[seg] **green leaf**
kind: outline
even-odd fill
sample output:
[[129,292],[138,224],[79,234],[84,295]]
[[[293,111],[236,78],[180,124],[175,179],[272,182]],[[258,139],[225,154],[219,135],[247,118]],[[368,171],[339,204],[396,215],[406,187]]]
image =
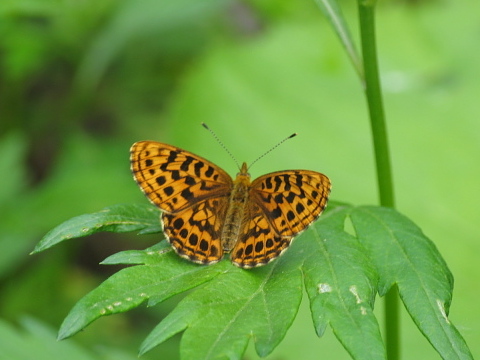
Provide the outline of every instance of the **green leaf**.
[[150,205],[122,204],[107,207],[96,213],[81,215],[66,221],[53,229],[45,235],[32,252],[32,254],[40,252],[66,240],[85,236],[104,231],[115,232],[121,232],[140,231],[140,233],[149,233],[161,231],[159,219],[160,213],[158,209]]
[[107,258],[100,263],[103,265],[113,265],[124,264],[133,265],[144,264],[148,265],[157,263],[158,261],[157,257],[151,256],[156,254],[160,255],[164,253],[172,251],[172,247],[169,243],[165,241],[161,241],[161,242],[143,251],[134,250],[128,251],[123,251],[112,255]]
[[362,246],[355,237],[345,232],[344,227],[345,220],[350,211],[349,207],[338,207],[321,218],[309,233],[310,241],[305,241],[299,255],[305,257],[303,268],[306,289],[309,297],[313,321],[318,335],[322,336],[328,323],[331,326],[336,336],[354,359],[385,359],[386,355],[378,323],[373,313],[374,302],[378,280],[378,276]]
[[363,244],[376,267],[380,275],[379,291],[380,295],[384,295],[394,283],[398,285],[399,293],[406,308],[419,329],[444,359],[468,359],[473,358],[463,338],[448,318],[448,314],[452,296],[453,286],[453,277],[443,259],[435,246],[414,223],[393,209],[378,207],[364,207],[352,208],[350,216],[359,241]]
[[148,300],[150,305],[154,305],[174,295],[192,288],[213,278],[225,270],[226,261],[212,266],[204,267],[196,265],[180,258],[171,250],[167,252],[146,250],[137,252],[137,259],[143,256],[145,260],[145,264],[124,269],[116,273],[79,301],[70,312],[62,324],[58,336],[60,340],[73,335],[101,316],[124,312],[136,307]]
[[[127,311],[147,301],[152,306],[182,292],[195,288],[159,323],[142,344],[140,354],[145,353],[174,335],[183,331],[180,353],[183,359],[241,358],[251,337],[259,356],[267,356],[281,342],[295,317],[301,301],[303,281],[309,298],[313,322],[318,335],[322,336],[328,324],[353,359],[386,359],[385,349],[373,309],[377,290],[382,296],[396,283],[407,309],[419,328],[442,356],[451,359],[470,359],[471,355],[463,339],[448,318],[453,282],[452,276],[433,243],[411,221],[392,209],[373,207],[352,207],[337,203],[295,241],[285,255],[266,266],[250,270],[237,269],[226,259],[212,266],[202,266],[191,263],[179,257],[165,241],[144,250],[125,251],[108,257],[102,264],[122,264],[137,265],[119,271],[78,302],[62,324],[58,337],[62,339],[73,335],[101,316]],[[64,239],[66,234],[86,235],[81,229],[87,228],[91,232],[104,230],[121,232],[159,227],[158,211],[154,207],[117,205],[98,213],[77,217],[71,220],[76,226],[59,225],[55,239]],[[52,240],[46,244],[50,246],[62,240]]]

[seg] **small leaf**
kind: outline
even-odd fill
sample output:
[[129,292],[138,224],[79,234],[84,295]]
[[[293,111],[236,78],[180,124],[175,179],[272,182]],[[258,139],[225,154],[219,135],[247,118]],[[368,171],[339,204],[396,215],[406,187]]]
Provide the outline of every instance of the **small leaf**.
[[153,305],[181,292],[188,290],[211,279],[224,271],[225,265],[231,266],[225,262],[210,266],[199,266],[180,259],[173,251],[163,252],[137,251],[151,258],[145,261],[146,265],[140,265],[127,268],[116,273],[79,301],[70,312],[59,329],[58,339],[63,339],[71,336],[84,328],[99,317],[127,311],[138,306],[149,299],[149,305]]
[[66,240],[86,236],[100,231],[120,232],[141,231],[142,233],[161,232],[159,217],[160,213],[158,209],[150,205],[122,204],[107,207],[100,211],[95,213],[81,215],[68,220],[56,227],[46,234],[33,250],[32,254],[40,252]]
[[100,263],[103,265],[116,265],[120,264],[133,265],[144,264],[149,265],[158,263],[157,256],[167,252],[173,251],[171,245],[166,241],[161,241],[161,242],[143,251],[139,250],[129,250],[120,252],[112,255],[107,258]]
[[435,246],[414,223],[393,209],[377,207],[369,207],[365,206],[352,209],[350,216],[358,238],[368,252],[380,275],[379,292],[383,296],[393,284],[397,283],[400,296],[416,325],[438,352],[445,359],[471,359],[472,357],[463,338],[448,318],[448,313],[453,291],[453,277],[443,259]]
[[336,336],[353,358],[358,359],[386,359],[386,354],[378,323],[373,312],[373,308],[378,280],[378,276],[374,268],[357,239],[344,231],[344,224],[350,210],[348,207],[339,207],[320,218],[309,233],[310,241],[304,241],[303,249],[297,253],[305,257],[303,267],[306,289],[309,297],[313,321],[318,335],[322,336],[327,324],[330,324]]

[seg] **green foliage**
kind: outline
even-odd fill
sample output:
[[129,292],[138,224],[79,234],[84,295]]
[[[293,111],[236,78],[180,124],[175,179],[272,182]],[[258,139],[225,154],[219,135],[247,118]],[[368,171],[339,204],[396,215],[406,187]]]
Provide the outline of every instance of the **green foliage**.
[[93,352],[84,348],[80,345],[73,342],[59,342],[55,340],[54,331],[52,328],[30,317],[25,317],[20,320],[21,329],[16,328],[4,321],[0,319],[0,347],[3,351],[0,355],[0,359],[11,360],[103,360],[133,360],[138,357],[115,349],[104,347]]
[[[294,319],[301,301],[303,285],[309,297],[312,317],[317,334],[321,336],[329,324],[338,339],[354,359],[385,359],[385,352],[378,324],[373,311],[376,293],[383,295],[395,284],[415,323],[442,356],[449,359],[468,359],[469,352],[463,339],[447,317],[453,288],[452,276],[433,243],[409,220],[392,209],[377,207],[336,206],[321,217],[317,223],[296,241],[285,255],[267,266],[250,270],[237,269],[226,260],[208,267],[192,264],[177,256],[169,246],[163,242],[149,249],[124,251],[108,258],[102,263],[137,265],[123,269],[112,276],[78,302],[64,321],[59,332],[59,339],[70,337],[99,317],[127,311],[145,302],[152,306],[178,294],[192,289],[170,314],[166,316],[141,345],[140,353],[146,352],[177,333],[183,331],[180,353],[183,359],[241,358],[250,338],[254,339],[257,352],[260,356],[267,356],[281,342]],[[159,225],[158,212],[153,206],[121,205],[107,208],[100,212],[76,217],[60,225],[44,237],[36,251],[40,251],[73,237],[104,230],[121,232],[134,230],[150,232]],[[344,226],[349,220],[353,226],[354,234],[347,232]]]
[[[0,215],[3,232],[9,235],[0,237],[0,279],[14,267],[19,258],[23,258],[24,254],[27,250],[29,245],[22,241],[16,224],[8,221],[11,207],[25,189],[26,185],[26,170],[21,166],[16,166],[21,160],[25,153],[26,146],[24,137],[19,133],[12,133],[7,136],[0,138],[0,153],[5,155],[0,157],[0,173],[10,175],[0,177]],[[10,241],[15,238],[18,241]]]
[[[147,138],[168,142],[193,151],[232,171],[233,166],[197,125],[204,120],[215,129],[239,160],[253,160],[264,147],[295,131],[301,136],[252,169],[261,173],[295,167],[317,170],[328,174],[334,182],[334,198],[360,204],[376,202],[373,164],[361,89],[339,43],[313,1],[249,0],[245,2],[209,1],[204,5],[190,1],[112,1],[4,0],[0,2],[0,241],[0,317],[22,325],[22,331],[3,321],[0,349],[14,350],[7,359],[41,359],[43,347],[52,344],[43,337],[22,342],[28,331],[21,314],[30,313],[57,328],[63,316],[76,300],[105,278],[105,272],[114,268],[96,266],[103,257],[123,249],[137,247],[141,238],[149,242],[152,236],[136,237],[127,246],[128,236],[114,233],[124,225],[114,222],[109,225],[93,218],[84,225],[94,236],[33,256],[27,256],[40,237],[67,218],[101,209],[107,204],[137,202],[141,195],[128,173],[128,146],[135,141]],[[436,243],[455,275],[455,298],[451,315],[478,356],[480,345],[477,339],[480,316],[475,289],[479,278],[477,200],[473,195],[477,185],[480,124],[477,120],[479,84],[475,74],[480,58],[475,46],[478,36],[478,2],[462,0],[454,2],[380,2],[376,18],[382,81],[387,102],[397,204]],[[398,280],[398,289],[414,321],[402,312],[401,352],[404,358],[438,359],[438,355],[416,329],[415,321],[441,354],[462,353],[463,346],[449,348],[457,330],[443,320],[450,304],[451,278],[443,271],[436,289],[426,288],[409,261],[405,260],[405,273],[386,268],[377,291],[385,291]],[[177,297],[149,309],[141,309],[97,321],[69,342],[54,343],[61,347],[77,341],[90,350],[109,342],[122,349],[137,346]],[[315,318],[317,333],[327,332],[318,344],[308,336],[311,325],[303,306],[294,324],[270,358],[316,358],[321,354],[340,359],[343,350],[335,342],[324,318]],[[376,259],[368,255],[352,223],[348,215],[345,235],[336,234],[348,248],[341,256],[368,256],[368,262],[351,270],[346,261],[333,269],[323,263],[309,262],[333,282],[344,266],[356,282],[371,278],[366,263],[380,273]],[[356,24],[354,2],[341,3],[344,18],[333,0],[319,0],[358,71],[361,66],[349,30],[357,40],[355,25],[348,30],[345,24]],[[345,290],[329,302],[313,291],[314,301],[325,303],[337,327],[353,325],[334,306],[353,293]],[[116,254],[103,263],[130,263],[147,270],[145,251],[132,250]],[[312,250],[311,234],[305,233],[279,261],[295,263],[297,254]],[[180,334],[143,357],[175,358]],[[53,347],[43,358],[74,357],[74,349],[64,352]],[[434,256],[415,265],[436,274]],[[419,247],[429,253],[426,243],[413,241],[405,250],[409,257],[416,257],[410,250]],[[151,209],[152,225],[151,231],[159,230],[157,211]],[[95,234],[97,225],[114,232]],[[385,322],[377,304],[375,312],[381,323]],[[252,345],[245,357],[256,358]],[[112,351],[106,359],[122,359]],[[216,281],[216,277],[185,294]],[[378,222],[365,221],[367,230]],[[85,234],[81,226],[76,234]]]
[[[86,236],[99,231],[124,232],[142,230],[141,233],[151,233],[159,230],[159,211],[154,208],[137,205],[116,205],[105,209],[97,213],[78,216],[66,222],[50,231],[35,248],[32,253],[39,252],[65,240]],[[152,222],[152,218],[158,221]]]

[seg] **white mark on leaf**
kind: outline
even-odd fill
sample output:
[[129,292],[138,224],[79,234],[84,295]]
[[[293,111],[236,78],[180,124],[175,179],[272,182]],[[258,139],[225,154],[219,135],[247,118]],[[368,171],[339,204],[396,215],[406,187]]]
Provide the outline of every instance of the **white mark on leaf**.
[[450,322],[446,313],[445,307],[443,302],[439,299],[437,299],[436,302],[439,309],[441,313],[447,324],[450,324]]
[[328,293],[332,292],[332,289],[330,285],[326,283],[319,283],[317,286],[319,294],[320,293]]
[[354,295],[356,299],[356,303],[358,304],[362,303],[362,301],[358,293],[357,288],[355,285],[353,285],[349,287],[349,291]]

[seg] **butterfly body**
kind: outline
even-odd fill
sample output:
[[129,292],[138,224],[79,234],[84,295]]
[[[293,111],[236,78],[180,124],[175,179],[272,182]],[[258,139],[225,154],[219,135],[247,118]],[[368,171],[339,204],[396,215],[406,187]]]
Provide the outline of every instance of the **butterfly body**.
[[306,170],[292,170],[275,172],[260,177],[251,182],[246,163],[243,164],[235,180],[220,168],[202,157],[170,145],[149,141],[142,141],[134,144],[131,149],[131,166],[134,178],[150,201],[162,210],[161,221],[165,236],[179,255],[191,261],[202,264],[212,264],[222,259],[224,253],[230,253],[230,259],[236,265],[243,268],[249,268],[264,265],[281,255],[288,247],[295,236],[305,229],[319,216],[326,205],[330,189],[330,181],[324,174]]
[[223,248],[225,252],[230,252],[233,248],[239,237],[244,218],[245,210],[248,200],[250,181],[250,176],[247,172],[247,168],[246,163],[243,163],[241,170],[237,177],[233,183],[232,191],[229,197],[228,206],[226,213],[221,236]]

